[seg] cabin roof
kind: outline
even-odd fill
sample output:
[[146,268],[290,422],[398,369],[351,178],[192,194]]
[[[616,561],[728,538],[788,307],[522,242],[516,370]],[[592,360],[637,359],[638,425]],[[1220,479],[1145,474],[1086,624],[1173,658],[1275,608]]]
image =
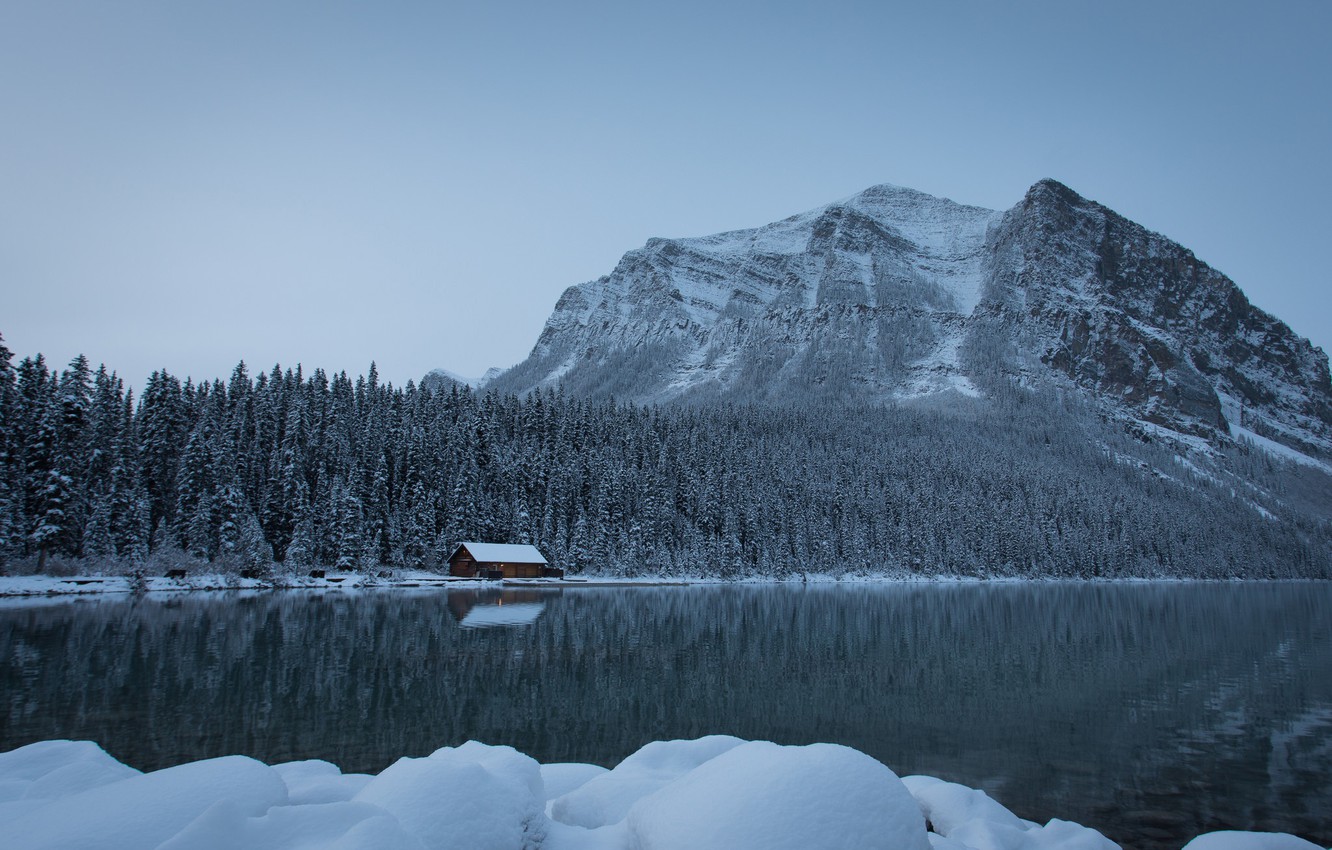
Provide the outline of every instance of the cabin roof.
[[450,562],[461,548],[465,547],[474,559],[479,562],[521,563],[530,564],[547,564],[548,562],[536,547],[531,545],[501,544],[473,542],[460,542],[450,557]]

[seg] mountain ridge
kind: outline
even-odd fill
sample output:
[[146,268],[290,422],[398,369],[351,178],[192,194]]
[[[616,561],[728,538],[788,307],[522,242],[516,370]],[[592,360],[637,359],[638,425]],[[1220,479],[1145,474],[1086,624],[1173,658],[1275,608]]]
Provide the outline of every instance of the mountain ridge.
[[979,397],[994,378],[1055,384],[1090,395],[1107,415],[1137,426],[1216,446],[1253,436],[1319,459],[1332,458],[1332,394],[1326,354],[1247,299],[1237,285],[1184,247],[1047,178],[1037,181],[1013,208],[994,212],[887,183],[763,226],[698,237],[654,238],[624,255],[609,275],[565,289],[527,359],[486,383],[499,391],[519,392],[561,384],[574,393],[652,402],[707,400],[905,402],[950,392]]
[[1002,264],[990,295],[996,303],[1027,310],[1019,328],[1040,338],[1043,363],[1104,398],[1116,398],[1141,420],[1180,433],[1210,438],[1256,433],[1309,454],[1326,458],[1332,445],[1332,398],[1327,355],[1276,317],[1252,305],[1236,283],[1195,256],[1192,251],[1051,180],[1038,182],[1020,204],[1007,213],[994,250],[1017,249],[1022,253],[1018,264]]

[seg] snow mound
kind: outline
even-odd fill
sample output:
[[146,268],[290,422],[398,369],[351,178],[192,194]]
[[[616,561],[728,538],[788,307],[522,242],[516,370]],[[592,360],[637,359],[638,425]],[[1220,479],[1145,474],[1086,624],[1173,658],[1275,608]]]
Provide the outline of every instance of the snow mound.
[[287,788],[275,769],[247,757],[229,756],[190,763],[134,776],[50,800],[12,818],[5,833],[8,846],[34,850],[48,848],[64,850],[101,850],[106,847],[121,850],[152,850],[171,838],[216,804],[226,802],[242,815],[261,815],[273,807],[287,804]]
[[1183,850],[1324,850],[1319,845],[1289,834],[1277,833],[1235,831],[1219,831],[1200,835],[1184,846]]
[[[889,850],[1116,850],[1117,845],[1093,829],[1054,818],[1043,826],[1022,819],[979,790],[925,776],[897,777],[889,768],[861,752],[835,744],[787,746],[714,735],[696,740],[656,742],[643,747],[611,770],[587,764],[541,764],[511,748],[471,742],[439,749],[424,758],[402,758],[376,776],[342,773],[336,765],[315,759],[271,766],[240,755],[209,759],[143,774],[124,765],[91,742],[46,741],[0,754],[0,847],[33,850],[439,850]],[[1217,831],[1194,838],[1184,850],[1319,850],[1318,846],[1289,834]]]
[[931,841],[934,850],[1063,850],[1117,850],[1118,846],[1097,831],[1071,822],[1053,819],[1044,826],[1020,818],[982,791],[928,776],[908,776],[902,780],[932,828]]
[[957,827],[947,838],[973,850],[1119,850],[1119,846],[1095,830],[1067,821],[1052,819],[1044,826],[1033,825],[1020,827],[978,819],[973,819]]
[[908,776],[901,780],[914,798],[925,818],[939,835],[950,837],[955,830],[974,819],[1021,829],[1025,828],[1024,822],[1006,808],[988,796],[985,792],[926,776]]
[[728,750],[639,802],[632,809],[627,820],[633,847],[649,850],[800,850],[810,848],[860,850],[929,850],[924,821],[912,797],[895,774],[883,764],[853,749],[827,743],[792,748],[766,742],[750,742]]
[[553,800],[551,807],[551,818],[562,823],[592,829],[622,821],[636,802],[708,761],[744,743],[741,739],[717,734],[693,740],[658,741],[645,745],[607,773],[595,777],[568,794]]
[[515,850],[539,846],[544,833],[543,786],[538,763],[510,747],[491,747],[471,741],[456,748],[441,748],[425,758],[402,758],[375,777],[354,797],[355,802],[374,804],[390,814],[428,850]]
[[287,786],[290,804],[297,805],[350,801],[373,777],[367,774],[343,774],[336,765],[323,760],[304,760],[273,765]]
[[34,743],[0,755],[0,802],[25,800],[24,809],[31,809],[31,801],[47,799],[77,793],[141,774],[136,770],[119,762],[94,743],[87,741],[54,740]]
[[576,763],[553,763],[540,766],[540,770],[547,800],[552,800],[570,793],[598,776],[608,773],[606,768],[596,765]]
[[261,817],[249,817],[229,801],[213,806],[184,830],[160,846],[157,850],[291,850],[421,850],[422,843],[404,831],[397,820],[378,807],[362,803],[347,802],[276,807]]

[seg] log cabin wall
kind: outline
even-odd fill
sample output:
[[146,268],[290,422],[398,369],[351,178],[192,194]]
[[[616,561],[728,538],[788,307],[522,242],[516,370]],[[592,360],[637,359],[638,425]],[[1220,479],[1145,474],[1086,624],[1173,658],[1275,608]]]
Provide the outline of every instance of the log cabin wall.
[[462,577],[471,577],[475,575],[477,570],[477,564],[465,551],[458,553],[450,563],[450,575]]

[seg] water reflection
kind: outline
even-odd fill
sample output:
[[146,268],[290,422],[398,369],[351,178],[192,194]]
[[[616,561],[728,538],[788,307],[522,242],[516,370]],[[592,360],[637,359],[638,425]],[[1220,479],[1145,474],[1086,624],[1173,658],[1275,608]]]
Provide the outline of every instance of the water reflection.
[[512,602],[543,607],[524,628],[467,628],[465,622],[477,609],[510,605],[438,590],[183,596],[0,608],[0,750],[47,737],[92,738],[127,762],[144,769],[238,751],[263,759],[326,758],[354,771],[378,771],[400,755],[419,755],[469,738],[512,745],[542,760],[614,763],[647,741],[721,732],[788,743],[834,741],[859,748],[904,773],[928,773],[987,789],[1022,816],[1043,821],[1056,815],[1093,825],[1130,847],[1175,847],[1200,830],[1233,828],[1292,831],[1328,846],[1332,804],[1332,635],[1332,588],[1318,584],[1224,585],[1041,585],[757,587],[577,589]]
[[544,597],[552,591],[501,589],[484,589],[480,590],[453,590],[448,592],[447,603],[448,607],[463,629],[498,628],[532,625],[545,609]]

